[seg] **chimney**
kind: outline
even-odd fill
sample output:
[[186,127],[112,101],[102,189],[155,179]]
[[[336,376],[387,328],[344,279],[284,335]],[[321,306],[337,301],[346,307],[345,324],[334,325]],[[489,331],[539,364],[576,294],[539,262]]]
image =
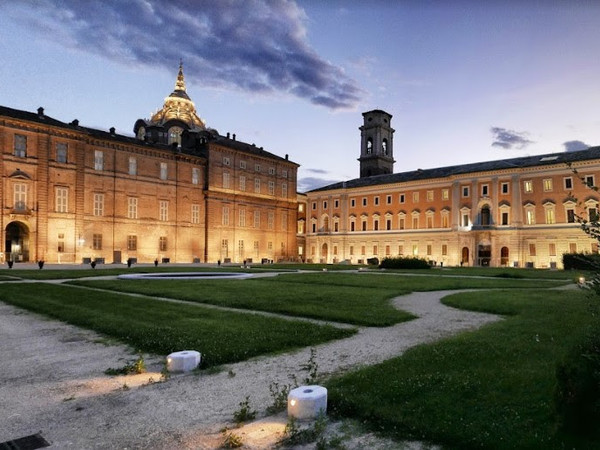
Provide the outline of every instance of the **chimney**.
[[235,132],[232,136],[234,141],[236,140],[236,135]]
[[288,156],[289,158],[288,154],[285,154],[285,160],[288,160]]
[[228,140],[230,138],[230,134],[228,131],[227,136]]
[[79,126],[79,122],[78,119],[74,119],[71,123],[71,125],[75,126],[75,127]]
[[111,135],[114,136],[115,134],[115,127],[111,127],[109,130]]
[[38,116],[41,118],[43,118],[44,114],[44,109],[43,107],[39,107],[37,110]]

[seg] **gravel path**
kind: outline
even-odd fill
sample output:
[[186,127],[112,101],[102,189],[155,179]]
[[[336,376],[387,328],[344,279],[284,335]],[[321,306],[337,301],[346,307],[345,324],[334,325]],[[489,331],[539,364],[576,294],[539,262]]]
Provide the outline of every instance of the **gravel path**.
[[[94,333],[34,315],[0,302],[0,355],[3,362],[0,366],[0,442],[40,432],[56,449],[105,449],[120,448],[159,449],[216,448],[222,441],[221,428],[231,424],[232,416],[246,396],[250,396],[251,405],[263,418],[240,431],[248,448],[269,448],[279,436],[285,422],[285,414],[265,418],[265,408],[273,402],[268,389],[271,382],[288,383],[290,374],[295,374],[300,381],[306,374],[298,368],[310,358],[310,349],[261,358],[230,365],[217,374],[194,374],[175,376],[164,383],[149,383],[149,378],[159,381],[161,364],[158,357],[146,357],[150,373],[124,377],[107,377],[103,373],[107,367],[118,367],[135,358],[127,347],[107,342]],[[419,316],[415,320],[384,328],[362,328],[350,338],[315,346],[320,375],[331,374],[364,365],[375,364],[400,354],[409,347],[475,328],[499,319],[494,315],[463,311],[447,307],[440,303],[441,298],[456,291],[437,291],[411,294],[394,299],[395,306]]]

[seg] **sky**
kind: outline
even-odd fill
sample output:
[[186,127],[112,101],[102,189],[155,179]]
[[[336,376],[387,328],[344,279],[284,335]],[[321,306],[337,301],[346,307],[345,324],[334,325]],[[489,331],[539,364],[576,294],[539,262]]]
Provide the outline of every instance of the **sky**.
[[379,108],[393,115],[395,172],[582,149],[600,144],[600,1],[521,0],[483,1],[467,0],[117,0],[0,0],[0,105],[34,112],[42,105],[47,115],[67,123],[77,118],[83,126],[107,130],[114,126],[119,134],[132,135],[135,120],[149,117],[173,90],[180,60],[183,64],[187,90],[202,120],[222,134],[236,133],[238,139],[299,163],[298,188],[300,192],[359,176],[361,113]]

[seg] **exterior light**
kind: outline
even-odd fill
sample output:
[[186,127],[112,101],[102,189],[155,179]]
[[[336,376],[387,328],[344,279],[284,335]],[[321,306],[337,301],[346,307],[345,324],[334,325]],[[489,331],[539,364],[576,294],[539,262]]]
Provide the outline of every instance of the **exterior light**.
[[584,276],[580,276],[578,280],[579,284],[583,284],[581,285],[585,284],[586,280]]
[[295,399],[291,399],[290,404],[291,406],[295,406],[296,402],[296,401]]

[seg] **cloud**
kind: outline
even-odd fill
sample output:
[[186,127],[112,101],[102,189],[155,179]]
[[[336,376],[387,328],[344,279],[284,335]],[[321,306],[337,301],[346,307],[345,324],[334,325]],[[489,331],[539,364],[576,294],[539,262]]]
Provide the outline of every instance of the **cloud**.
[[336,180],[320,178],[316,177],[304,177],[298,179],[297,188],[298,192],[307,192],[314,189],[322,187],[339,182],[341,180]]
[[571,140],[573,141],[568,141],[563,143],[564,149],[565,147],[565,152],[571,152],[588,149],[591,146],[583,142],[578,140]]
[[303,170],[305,170],[305,171],[316,174],[325,174],[329,173],[329,171],[322,169],[312,168],[308,168]]
[[491,131],[493,135],[494,141],[491,145],[507,149],[522,149],[535,142],[528,139],[527,138],[528,133],[524,132],[518,132],[498,127],[491,127]]
[[0,15],[8,12],[29,26],[29,32],[36,32],[45,39],[52,39],[64,46],[95,54],[128,65],[134,64],[152,68],[161,67],[174,72],[180,57],[184,60],[186,79],[197,85],[228,89],[233,88],[260,94],[287,93],[331,109],[353,109],[364,93],[355,80],[348,77],[341,68],[323,59],[307,44],[306,13],[292,0],[130,0],[125,2],[117,0],[94,1],[64,0],[58,3],[52,0],[31,0],[23,2],[8,2],[0,6]]

